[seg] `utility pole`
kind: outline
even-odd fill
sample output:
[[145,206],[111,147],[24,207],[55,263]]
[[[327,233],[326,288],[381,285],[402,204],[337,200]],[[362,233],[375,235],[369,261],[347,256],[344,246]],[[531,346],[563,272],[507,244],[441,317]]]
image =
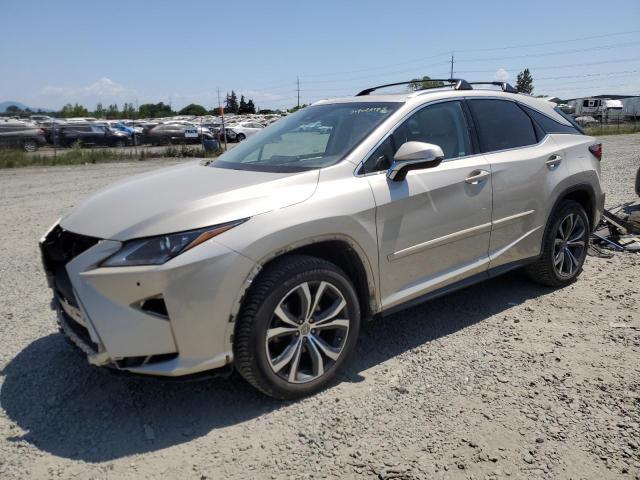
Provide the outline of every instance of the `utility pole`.
[[221,116],[222,124],[222,135],[225,147],[225,151],[227,151],[227,139],[225,126],[224,113],[223,109],[221,106],[220,95],[220,91],[218,87],[217,91],[218,101],[219,112]]
[[452,51],[451,59],[450,76],[450,78],[453,78],[454,72],[454,56]]
[[299,110],[300,106],[300,86],[299,77],[297,77],[297,107]]

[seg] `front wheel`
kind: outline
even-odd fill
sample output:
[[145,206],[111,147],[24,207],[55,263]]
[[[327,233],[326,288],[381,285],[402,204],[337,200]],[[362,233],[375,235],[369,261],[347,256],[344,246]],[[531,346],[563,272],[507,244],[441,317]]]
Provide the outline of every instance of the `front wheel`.
[[237,322],[234,348],[236,368],[247,381],[265,394],[282,399],[292,399],[312,394],[326,387],[335,377],[341,366],[355,346],[360,326],[360,310],[356,293],[348,277],[332,263],[313,257],[298,255],[292,255],[276,261],[265,269],[251,287]]
[[241,133],[236,136],[236,139],[238,143],[244,141],[246,138],[247,137],[243,134]]
[[566,286],[572,282],[580,275],[587,253],[589,242],[589,220],[583,207],[575,201],[568,200],[562,202],[556,210],[551,219],[543,240],[543,250],[541,256],[532,264],[527,267],[527,273],[531,279],[546,286],[557,287]]

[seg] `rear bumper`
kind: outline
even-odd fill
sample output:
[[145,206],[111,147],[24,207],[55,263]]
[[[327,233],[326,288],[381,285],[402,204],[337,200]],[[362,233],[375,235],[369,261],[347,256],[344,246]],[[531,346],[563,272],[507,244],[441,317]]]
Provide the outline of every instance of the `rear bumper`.
[[[51,262],[45,259],[45,266],[54,295],[52,306],[56,311],[61,330],[87,357],[88,363],[141,374],[171,377],[183,376],[216,369],[229,365],[233,360],[231,338],[234,326],[229,321],[239,291],[254,263],[244,257],[210,240],[160,266],[120,267],[103,268],[98,265],[121,247],[121,243],[102,239],[53,272]],[[144,301],[150,299],[161,299],[166,310],[146,309]]]

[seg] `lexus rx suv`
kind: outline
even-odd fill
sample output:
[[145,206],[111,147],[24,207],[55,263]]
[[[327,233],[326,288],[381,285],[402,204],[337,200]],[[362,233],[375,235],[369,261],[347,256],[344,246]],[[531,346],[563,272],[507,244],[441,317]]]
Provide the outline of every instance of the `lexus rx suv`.
[[226,372],[234,368],[254,387],[276,398],[294,398],[311,394],[328,385],[354,349],[362,322],[523,266],[533,280],[552,287],[568,286],[580,274],[587,251],[590,233],[601,217],[604,199],[599,182],[601,146],[547,101],[520,94],[507,84],[485,88],[452,78],[445,87],[398,94],[380,94],[369,88],[354,97],[320,101],[278,121],[213,161],[193,162],[131,177],[94,194],[53,225],[41,240],[42,256],[61,330],[86,354],[91,364],[141,374],[173,377]]

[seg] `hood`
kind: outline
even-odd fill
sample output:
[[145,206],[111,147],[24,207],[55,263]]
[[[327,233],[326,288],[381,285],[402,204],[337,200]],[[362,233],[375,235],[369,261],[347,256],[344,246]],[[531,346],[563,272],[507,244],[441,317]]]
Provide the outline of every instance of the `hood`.
[[60,223],[63,228],[78,234],[121,241],[182,231],[204,227],[257,215],[305,201],[315,192],[320,171],[315,170],[298,173],[272,173],[234,170],[201,165],[199,161],[158,170],[153,172],[132,177],[101,190],[84,201],[63,218]]

